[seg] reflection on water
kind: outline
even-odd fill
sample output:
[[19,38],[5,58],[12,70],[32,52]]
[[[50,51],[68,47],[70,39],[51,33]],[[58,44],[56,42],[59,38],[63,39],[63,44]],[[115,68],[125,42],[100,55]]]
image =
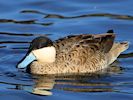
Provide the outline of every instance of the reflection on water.
[[65,75],[67,74],[57,75],[48,75],[42,76],[44,75],[40,76],[34,75],[34,80],[35,84],[32,88],[31,91],[27,90],[30,92],[34,94],[45,95],[52,95],[52,91],[51,91],[53,88],[56,89],[68,91],[79,92],[111,92],[116,90],[114,89],[113,88],[113,84],[109,82],[106,82],[102,81],[104,82],[94,81],[99,79],[102,78],[108,77],[112,74],[117,74],[122,72],[122,68],[117,66],[111,66],[111,67],[105,70],[100,71],[100,72],[88,74],[73,74]]

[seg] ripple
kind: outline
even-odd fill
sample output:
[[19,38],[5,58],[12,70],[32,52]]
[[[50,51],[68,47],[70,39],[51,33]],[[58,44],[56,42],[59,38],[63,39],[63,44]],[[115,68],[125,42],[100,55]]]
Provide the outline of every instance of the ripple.
[[15,43],[19,44],[23,43],[21,44],[25,43],[29,43],[31,42],[21,41],[0,41],[0,44],[17,44]]
[[130,53],[122,54],[118,57],[121,58],[128,58],[133,57],[133,52]]
[[53,23],[52,22],[48,23],[41,23],[35,22],[38,20],[29,20],[19,21],[11,19],[0,19],[0,23],[8,23],[21,24],[36,24],[46,26],[53,25]]
[[29,13],[36,14],[46,15],[48,14],[35,10],[23,10],[19,12],[22,13],[26,13],[31,14]]
[[0,32],[0,35],[4,35],[15,36],[33,36],[35,34],[29,34],[31,33],[26,34],[22,34],[14,33],[4,32]]
[[87,14],[76,16],[70,16],[72,17],[68,16],[65,16],[57,14],[49,14],[35,10],[24,10],[20,12],[23,13],[29,13],[38,14],[45,15],[44,19],[45,18],[53,18],[66,19],[74,19],[78,18],[91,17],[107,17],[116,19],[129,20],[133,20],[133,16],[129,15],[121,15],[117,14],[105,13],[101,13]]
[[6,48],[6,46],[0,46],[0,48]]

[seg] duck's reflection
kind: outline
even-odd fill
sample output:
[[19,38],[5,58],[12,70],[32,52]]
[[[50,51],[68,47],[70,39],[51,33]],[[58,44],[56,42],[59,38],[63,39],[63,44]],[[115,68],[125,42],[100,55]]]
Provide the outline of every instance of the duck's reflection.
[[54,86],[55,82],[55,77],[53,76],[33,76],[35,77],[34,81],[35,79],[35,84],[32,90],[33,90],[32,93],[42,95],[52,95],[52,92],[49,90],[52,90]]
[[58,89],[67,91],[80,92],[110,92],[114,91],[113,88],[113,84],[110,82],[102,81],[100,80],[110,76],[112,74],[117,74],[122,72],[122,68],[117,66],[111,66],[110,68],[96,73],[90,74],[82,74],[78,75],[74,74],[68,75],[64,74],[60,75],[56,75],[52,76],[54,75],[47,76],[49,75],[41,76],[34,75],[35,79],[34,78],[35,84],[32,90],[32,93],[42,95],[52,95],[51,89],[52,91],[53,87],[54,89]]

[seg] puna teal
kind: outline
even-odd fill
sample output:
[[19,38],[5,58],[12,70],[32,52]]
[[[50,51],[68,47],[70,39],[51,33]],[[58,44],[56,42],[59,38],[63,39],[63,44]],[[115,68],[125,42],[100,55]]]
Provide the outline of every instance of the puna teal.
[[128,42],[114,42],[115,36],[115,34],[111,30],[104,34],[87,34],[73,35],[62,38],[57,40],[53,42],[48,38],[43,36],[35,38],[31,43],[29,50],[25,57],[20,61],[17,67],[22,69],[25,68],[32,74],[38,74],[42,75],[47,74],[62,74],[83,73],[91,73],[96,72],[105,68],[106,68],[117,59],[121,52],[125,51],[128,48],[129,44]]

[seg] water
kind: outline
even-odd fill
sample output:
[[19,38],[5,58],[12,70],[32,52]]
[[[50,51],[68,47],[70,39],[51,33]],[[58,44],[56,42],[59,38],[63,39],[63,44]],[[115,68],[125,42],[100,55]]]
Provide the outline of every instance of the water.
[[[133,0],[109,0],[111,1],[103,0],[64,0],[60,1],[54,0],[27,0],[18,1],[12,0],[1,0],[0,3],[0,57],[0,100],[18,100],[30,100],[28,99],[37,100],[42,100],[46,99],[51,100],[57,100],[59,99],[66,100],[70,99],[85,100],[89,99],[100,100],[106,99],[111,100],[132,100],[133,96],[133,65],[132,67],[133,61],[133,41],[132,37],[133,17]],[[31,75],[21,72],[16,69],[16,65],[19,60],[24,56],[27,51],[30,41],[34,38],[38,36],[45,35],[49,37],[53,40],[72,34],[93,33],[103,33],[110,29],[113,29],[117,36],[116,41],[130,41],[130,47],[117,61],[113,71],[108,71],[107,73],[92,75],[85,75],[63,76],[53,77],[49,76],[37,77],[39,76],[32,77]],[[36,94],[41,92],[45,95],[52,95],[50,96],[41,96]],[[40,89],[43,88],[43,90]]]

